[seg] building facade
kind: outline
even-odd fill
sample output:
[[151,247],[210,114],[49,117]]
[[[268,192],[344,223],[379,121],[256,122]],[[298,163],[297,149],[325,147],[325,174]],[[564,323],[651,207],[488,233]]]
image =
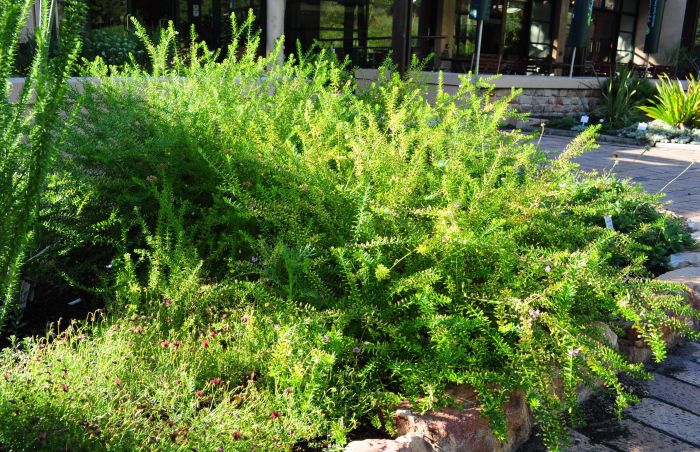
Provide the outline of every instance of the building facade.
[[[298,44],[303,50],[321,47],[330,49],[341,58],[349,58],[356,67],[375,68],[390,57],[401,67],[406,67],[414,55],[426,62],[426,69],[453,72],[467,72],[475,69],[478,21],[470,16],[471,0],[115,0],[89,0],[89,26],[93,28],[108,27],[128,27],[130,18],[134,16],[151,29],[163,26],[171,19],[184,34],[193,23],[201,37],[214,47],[225,43],[229,35],[228,17],[233,14],[243,19],[251,9],[256,17],[256,24],[262,31],[267,50],[271,49],[275,39],[285,35],[285,53],[295,52]],[[577,50],[574,62],[574,75],[605,75],[624,65],[668,71],[669,67],[683,63],[693,67],[700,42],[699,15],[700,0],[592,0],[592,21],[585,47]],[[481,73],[560,75],[567,72],[572,60],[572,49],[565,47],[575,0],[491,0],[489,19],[484,20],[479,65]],[[651,3],[663,4],[659,50],[651,55],[643,52]]]

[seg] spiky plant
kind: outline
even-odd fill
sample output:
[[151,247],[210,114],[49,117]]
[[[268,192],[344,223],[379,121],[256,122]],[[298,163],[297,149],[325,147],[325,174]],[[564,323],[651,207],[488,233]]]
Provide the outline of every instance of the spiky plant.
[[40,12],[40,24],[36,30],[36,51],[30,68],[17,97],[13,97],[13,85],[7,82],[12,72],[20,36],[33,1],[0,0],[0,80],[4,81],[0,103],[0,331],[6,325],[8,318],[16,309],[16,290],[22,264],[33,233],[37,207],[45,180],[56,154],[62,131],[70,122],[65,119],[71,116],[64,103],[67,82],[79,54],[81,43],[80,34],[85,6],[78,0],[66,1],[60,41],[55,56],[48,55],[52,36],[52,19],[55,2],[44,2]]
[[667,75],[661,77],[660,83],[656,85],[657,93],[654,100],[650,106],[642,106],[638,107],[652,119],[660,120],[672,126],[679,127],[680,129],[700,127],[700,83],[691,74],[687,81],[687,89],[684,88],[680,80],[672,81]]

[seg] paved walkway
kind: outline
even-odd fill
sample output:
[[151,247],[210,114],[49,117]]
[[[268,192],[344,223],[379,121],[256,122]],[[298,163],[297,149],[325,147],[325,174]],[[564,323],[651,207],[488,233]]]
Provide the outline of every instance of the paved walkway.
[[[658,192],[671,182],[663,191],[666,193],[667,209],[688,218],[700,220],[700,151],[690,150],[659,148],[652,147],[646,152],[643,146],[631,146],[609,143],[601,143],[599,149],[584,154],[575,160],[586,170],[611,171],[620,177],[629,178],[641,184],[650,192]],[[544,150],[558,152],[564,149],[571,139],[567,137],[544,136],[540,145]],[[677,177],[676,181],[670,182]]]
[[700,451],[700,343],[686,343],[653,371],[654,380],[645,383],[645,395],[639,403],[626,410],[620,422],[606,420],[600,423],[590,422],[582,432],[571,432],[574,445],[568,452],[658,452],[683,452]]
[[[678,349],[653,370],[654,380],[645,383],[641,402],[625,411],[620,423],[606,419],[597,424],[593,422],[579,432],[571,431],[574,444],[569,452],[657,452],[681,452],[700,451],[700,343],[690,342]],[[695,221],[694,226],[700,229],[700,167],[700,151],[652,148],[645,151],[643,147],[637,147],[606,143],[602,143],[599,149],[585,154],[577,159],[583,170],[611,171],[620,177],[628,177],[641,184],[649,191],[658,192],[665,188],[667,209]],[[699,285],[696,293],[700,294],[700,260],[676,259],[679,268],[661,278]],[[569,138],[547,136],[542,139],[541,147],[548,151],[560,152],[569,142]],[[682,253],[691,257],[700,255],[696,253]]]

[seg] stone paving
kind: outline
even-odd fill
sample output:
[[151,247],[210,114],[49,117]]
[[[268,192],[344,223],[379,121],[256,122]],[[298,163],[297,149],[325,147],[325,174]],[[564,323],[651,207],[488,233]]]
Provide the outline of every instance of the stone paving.
[[[696,218],[700,221],[700,150],[657,148],[653,147],[647,150],[642,146],[633,146],[611,143],[600,143],[600,148],[584,154],[576,159],[584,170],[611,171],[620,177],[632,179],[641,184],[650,192],[658,192],[662,190],[666,193],[667,209],[688,218]],[[540,145],[545,151],[561,152],[572,138],[545,135]]]
[[[673,452],[700,451],[700,343],[688,342],[674,352],[662,363],[653,369],[654,380],[645,383],[645,395],[639,403],[625,411],[621,422],[602,422],[588,427],[585,434],[572,431],[573,446],[571,452],[599,451],[652,452],[658,451]],[[667,209],[688,218],[696,231],[694,236],[700,241],[700,151],[679,149],[658,149],[602,143],[599,149],[585,154],[576,159],[584,170],[611,171],[620,177],[630,178],[652,192],[663,191],[666,195]],[[672,266],[677,269],[661,276],[661,279],[677,281],[688,285],[700,295],[700,253],[691,251],[672,256]],[[541,145],[546,151],[559,152],[569,143],[570,138],[544,136]]]

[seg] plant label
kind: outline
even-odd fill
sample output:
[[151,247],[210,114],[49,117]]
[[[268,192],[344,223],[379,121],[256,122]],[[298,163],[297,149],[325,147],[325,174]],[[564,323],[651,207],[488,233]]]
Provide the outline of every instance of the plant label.
[[586,124],[588,124],[589,120],[590,119],[588,115],[582,115],[580,119],[580,122],[585,125]]
[[612,218],[613,217],[608,215],[604,217],[605,224],[606,228],[607,228],[614,231],[615,230],[614,227]]
[[648,126],[648,124],[646,123],[639,123],[638,126],[637,130],[640,131],[646,131]]
[[195,17],[199,17],[200,15],[200,5],[196,4],[192,5],[192,16]]

